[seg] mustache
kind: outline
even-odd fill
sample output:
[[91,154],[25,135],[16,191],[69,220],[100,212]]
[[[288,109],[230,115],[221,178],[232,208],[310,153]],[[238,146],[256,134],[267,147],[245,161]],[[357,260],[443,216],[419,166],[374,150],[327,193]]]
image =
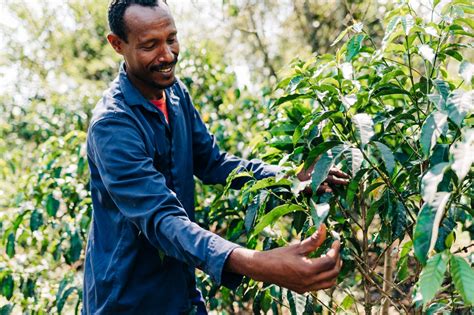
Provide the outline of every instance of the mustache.
[[171,67],[177,64],[178,60],[177,56],[173,61],[174,62],[168,63],[162,63],[164,64],[155,65],[151,66],[150,69],[152,71],[160,71],[167,68]]

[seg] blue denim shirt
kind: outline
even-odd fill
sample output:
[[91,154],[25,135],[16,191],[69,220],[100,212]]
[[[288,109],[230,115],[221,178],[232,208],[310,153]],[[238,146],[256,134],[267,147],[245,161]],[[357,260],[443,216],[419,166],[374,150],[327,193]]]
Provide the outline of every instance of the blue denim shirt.
[[[195,284],[195,267],[203,270],[217,283],[235,289],[242,277],[222,270],[228,255],[238,246],[198,226],[194,221],[194,175],[207,184],[224,184],[230,172],[238,166],[253,171],[257,179],[274,175],[278,168],[266,165],[257,160],[247,161],[220,152],[214,138],[208,131],[195,108],[185,87],[179,80],[165,91],[166,95],[169,119],[168,125],[162,112],[142,96],[129,80],[123,65],[118,76],[96,106],[88,133],[87,150],[91,179],[91,190],[94,212],[86,251],[83,298],[84,314],[177,314],[190,311],[197,304],[203,310],[202,298]],[[236,189],[244,183],[233,183]]]

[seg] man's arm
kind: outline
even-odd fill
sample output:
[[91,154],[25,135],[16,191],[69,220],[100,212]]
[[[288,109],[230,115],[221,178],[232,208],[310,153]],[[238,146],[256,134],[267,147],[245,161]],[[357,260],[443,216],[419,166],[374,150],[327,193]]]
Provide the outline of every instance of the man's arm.
[[329,251],[325,256],[318,258],[308,258],[308,255],[319,247],[325,239],[326,235],[326,229],[323,224],[319,230],[309,238],[297,244],[265,251],[257,251],[241,248],[237,248],[233,250],[226,262],[225,269],[229,271],[247,276],[255,280],[279,285],[299,293],[324,289],[334,286],[341,267],[342,263],[339,253],[340,247],[339,241],[335,241]]

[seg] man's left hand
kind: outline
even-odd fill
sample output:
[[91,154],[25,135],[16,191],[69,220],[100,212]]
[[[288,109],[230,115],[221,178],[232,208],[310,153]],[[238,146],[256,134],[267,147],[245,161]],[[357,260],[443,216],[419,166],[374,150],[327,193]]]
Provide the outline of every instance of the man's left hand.
[[[321,184],[316,193],[319,194],[327,193],[331,193],[333,185],[348,185],[350,176],[342,171],[335,167],[332,167],[329,172],[328,176],[325,181]],[[311,180],[311,175],[314,169],[316,162],[314,162],[311,166],[306,169],[304,169],[297,174],[297,177],[301,182]],[[312,193],[311,187],[307,186],[302,192],[307,195],[311,195]]]

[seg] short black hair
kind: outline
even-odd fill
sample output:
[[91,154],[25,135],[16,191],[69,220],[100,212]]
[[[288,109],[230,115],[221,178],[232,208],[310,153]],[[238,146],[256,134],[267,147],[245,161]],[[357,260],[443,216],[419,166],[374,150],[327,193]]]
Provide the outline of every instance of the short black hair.
[[[135,4],[141,6],[152,7],[159,6],[159,0],[111,0],[108,9],[108,21],[111,32],[119,37],[127,43],[127,34],[128,30],[124,20],[124,16],[126,9],[130,6]],[[166,0],[162,2],[166,4]]]

